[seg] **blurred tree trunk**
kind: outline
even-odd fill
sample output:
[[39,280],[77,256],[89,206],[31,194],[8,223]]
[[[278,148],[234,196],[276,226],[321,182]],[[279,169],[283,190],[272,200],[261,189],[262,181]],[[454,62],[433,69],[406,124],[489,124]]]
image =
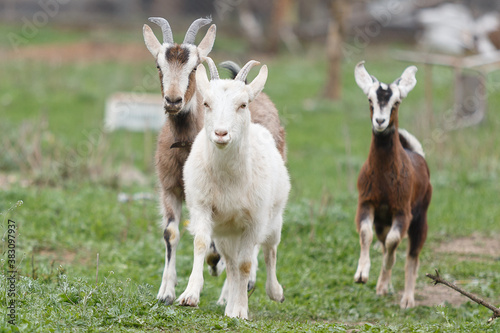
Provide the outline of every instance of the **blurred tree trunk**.
[[330,11],[330,20],[326,44],[326,49],[328,65],[327,81],[324,89],[323,96],[328,99],[337,100],[341,98],[342,86],[342,44],[345,33],[345,23],[350,13],[349,0],[331,0]]
[[244,1],[238,8],[238,13],[241,25],[251,46],[252,50],[262,51],[265,46],[265,40],[264,31],[262,27],[263,22],[258,20],[257,17],[260,14],[253,12],[249,1]]
[[274,0],[274,6],[273,11],[271,17],[269,33],[268,44],[268,51],[275,53],[279,50],[280,34],[281,30],[283,27],[286,16],[289,12],[291,5],[291,0]]

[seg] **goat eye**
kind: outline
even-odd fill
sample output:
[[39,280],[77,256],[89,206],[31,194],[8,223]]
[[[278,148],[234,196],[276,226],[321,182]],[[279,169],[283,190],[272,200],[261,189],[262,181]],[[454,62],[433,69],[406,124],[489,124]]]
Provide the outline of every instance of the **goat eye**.
[[240,105],[240,108],[243,109],[247,107],[247,104],[244,103]]
[[205,102],[203,105],[207,108],[210,108],[209,104]]

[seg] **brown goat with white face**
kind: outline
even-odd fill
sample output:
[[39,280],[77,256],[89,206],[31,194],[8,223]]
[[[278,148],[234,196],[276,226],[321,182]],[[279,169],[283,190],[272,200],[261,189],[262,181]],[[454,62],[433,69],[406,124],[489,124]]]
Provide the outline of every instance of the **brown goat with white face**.
[[382,242],[384,255],[382,267],[376,288],[377,295],[387,295],[395,258],[395,251],[404,235],[408,235],[409,243],[405,271],[405,290],[400,304],[403,309],[415,306],[414,292],[418,268],[419,254],[427,237],[427,210],[431,200],[432,190],[429,171],[422,148],[418,140],[406,131],[398,129],[398,115],[399,105],[416,84],[415,74],[417,67],[409,66],[403,73],[401,77],[389,85],[380,82],[366,71],[364,62],[360,62],[355,68],[355,78],[357,83],[369,99],[372,128],[372,140],[368,158],[361,170],[358,180],[359,197],[355,222],[360,236],[361,253],[354,278],[357,283],[367,283],[370,267],[369,248],[373,238],[372,229],[374,225],[377,238]]
[[[165,113],[168,118],[159,135],[156,153],[156,168],[159,181],[160,201],[163,217],[163,234],[166,247],[165,264],[161,285],[157,297],[161,301],[171,305],[175,298],[175,287],[177,280],[175,265],[176,251],[179,240],[179,223],[181,215],[182,202],[184,198],[184,185],[182,175],[184,165],[196,136],[203,127],[204,119],[202,100],[196,88],[196,69],[203,58],[209,54],[215,41],[216,29],[215,25],[211,26],[198,46],[194,45],[196,34],[200,28],[210,23],[211,19],[197,19],[191,25],[182,44],[176,44],[173,40],[172,32],[167,20],[160,18],[150,18],[150,21],[161,26],[164,43],[160,43],[149,26],[144,25],[143,32],[145,43],[148,49],[154,57],[158,68]],[[253,122],[260,123],[270,131],[284,160],[286,156],[284,136],[285,132],[281,126],[277,111],[273,104],[265,94],[260,94],[258,98],[249,105]],[[207,258],[212,275],[218,275],[224,268],[214,247]],[[253,274],[252,286],[255,281],[255,274]],[[257,267],[251,267],[254,272]]]
[[156,168],[159,181],[160,203],[163,216],[163,234],[166,247],[165,264],[162,281],[157,297],[161,301],[171,305],[175,299],[175,286],[177,282],[175,263],[177,246],[180,238],[179,227],[184,190],[182,175],[183,166],[189,154],[191,144],[203,126],[203,115],[201,111],[201,99],[196,91],[195,71],[202,58],[211,51],[215,39],[216,27],[212,25],[199,45],[194,45],[196,33],[201,27],[210,23],[211,19],[197,19],[190,27],[182,44],[174,43],[172,33],[168,22],[162,18],[150,18],[151,22],[158,24],[162,28],[164,43],[160,44],[149,26],[144,25],[143,32],[145,43],[148,49],[155,58],[159,74],[162,95],[164,99],[164,109],[167,116],[167,120],[158,137],[156,156]]
[[198,19],[192,23],[188,31],[182,44],[178,44],[174,43],[171,30],[167,20],[160,18],[150,18],[150,21],[161,26],[164,41],[161,45],[148,25],[144,25],[143,30],[144,37],[147,48],[155,58],[160,78],[161,89],[164,105],[165,112],[172,115],[178,114],[179,112],[196,109],[196,97],[195,72],[201,58],[207,56],[211,50],[215,41],[216,27],[212,25],[204,38],[198,46],[194,45],[196,34],[200,28],[210,23],[211,19]]

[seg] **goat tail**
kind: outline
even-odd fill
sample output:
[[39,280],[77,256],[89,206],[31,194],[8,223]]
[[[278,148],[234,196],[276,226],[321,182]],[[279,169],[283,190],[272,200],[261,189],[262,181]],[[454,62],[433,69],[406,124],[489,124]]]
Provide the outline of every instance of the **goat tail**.
[[400,141],[403,147],[404,148],[414,152],[420,155],[425,158],[425,154],[422,146],[418,139],[407,131],[403,129],[398,129]]
[[[224,68],[228,70],[229,71],[231,75],[231,79],[234,79],[237,75],[240,72],[241,68],[239,65],[232,61],[228,61],[225,61],[219,64],[219,66]],[[247,82],[245,79],[245,84],[247,84]]]

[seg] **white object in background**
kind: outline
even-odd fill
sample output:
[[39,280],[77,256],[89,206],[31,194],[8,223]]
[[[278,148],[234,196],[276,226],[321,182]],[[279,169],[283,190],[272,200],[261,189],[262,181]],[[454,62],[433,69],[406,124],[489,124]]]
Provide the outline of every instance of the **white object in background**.
[[421,23],[424,27],[424,32],[421,38],[421,43],[430,49],[450,54],[454,54],[458,55],[463,53],[465,49],[469,49],[473,47],[473,34],[474,20],[470,11],[466,6],[460,4],[446,3],[437,7],[424,9],[420,10],[417,15],[417,21]]
[[470,9],[461,4],[446,3],[437,7],[424,9],[420,10],[417,15],[417,21],[424,26],[424,31],[420,41],[427,49],[458,55],[463,55],[467,51],[471,51],[491,57],[494,57],[495,47],[489,39],[488,34],[500,28],[499,12],[494,12],[488,13],[476,19],[474,18]]
[[132,195],[122,192],[118,194],[118,201],[122,203],[131,202],[131,201],[148,200],[156,200],[156,196],[154,194],[146,192],[139,192]]
[[112,95],[106,100],[105,121],[105,126],[106,130],[113,131],[119,129],[124,129],[132,131],[143,131],[150,130],[159,131],[163,125],[166,117],[163,110],[162,100],[160,94],[126,93],[120,92]]
[[494,52],[498,50],[490,40],[488,34],[495,31],[500,29],[499,13],[488,13],[476,19],[476,24],[474,28],[474,33],[477,39],[476,45],[478,53],[493,57],[494,57]]

